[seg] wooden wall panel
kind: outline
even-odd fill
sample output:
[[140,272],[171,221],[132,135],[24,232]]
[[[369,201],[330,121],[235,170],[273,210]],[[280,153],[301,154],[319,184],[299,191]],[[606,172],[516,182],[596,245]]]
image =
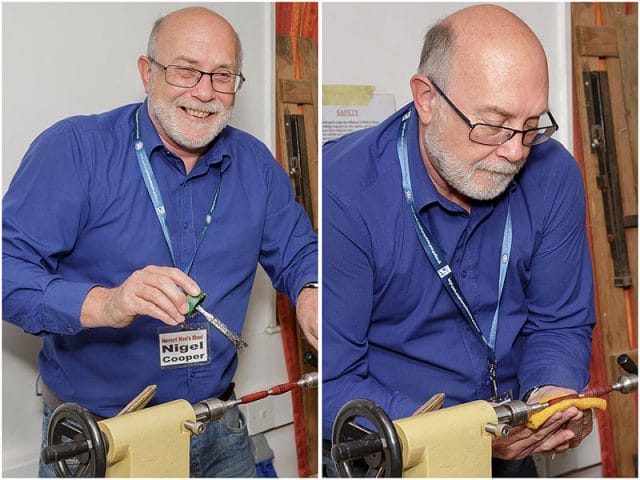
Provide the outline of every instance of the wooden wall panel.
[[[582,75],[584,71],[607,70],[614,128],[623,210],[623,216],[637,219],[637,132],[637,126],[630,125],[637,120],[637,76],[627,64],[637,62],[637,44],[627,34],[624,44],[618,43],[621,33],[618,29],[613,37],[610,30],[620,24],[634,23],[626,18],[629,11],[625,4],[607,3],[573,3],[571,7],[573,32],[573,65],[579,122],[575,127],[580,129],[588,207],[597,300],[597,325],[602,343],[596,351],[603,351],[603,358],[593,360],[604,363],[602,371],[607,373],[604,381],[611,383],[623,372],[614,362],[620,353],[636,354],[637,328],[637,227],[624,229],[633,285],[627,289],[613,286],[614,269],[605,223],[605,215],[602,194],[595,179],[599,174],[597,155],[591,151],[590,130],[586,113],[586,99]],[[612,430],[601,429],[601,444],[603,455],[614,455],[614,462],[603,461],[603,476],[637,477],[637,395],[609,394],[608,414],[611,422]],[[608,44],[599,49],[582,44],[586,28],[592,32],[588,38],[590,44],[602,37]],[[630,339],[627,318],[631,318],[634,330]],[[632,15],[637,26],[637,8]],[[612,38],[616,38],[617,47],[610,44]],[[609,465],[615,465],[615,471],[611,471]],[[592,33],[601,27],[601,33]],[[602,58],[591,54],[606,55]]]

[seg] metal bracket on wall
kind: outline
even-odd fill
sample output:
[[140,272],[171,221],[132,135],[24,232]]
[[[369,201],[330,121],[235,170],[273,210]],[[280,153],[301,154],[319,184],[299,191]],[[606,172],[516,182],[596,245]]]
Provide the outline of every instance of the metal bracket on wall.
[[309,218],[313,218],[311,199],[310,181],[307,154],[304,124],[304,116],[296,114],[285,114],[284,119],[289,175],[295,188],[296,201],[302,205],[308,214]]
[[583,75],[591,145],[591,151],[597,154],[599,174],[596,179],[598,187],[602,192],[606,229],[613,261],[614,273],[614,283],[616,287],[626,288],[632,286],[632,278],[630,270],[625,233],[625,223],[629,222],[624,216],[623,212],[612,115],[609,93],[607,72],[602,71],[584,71]]

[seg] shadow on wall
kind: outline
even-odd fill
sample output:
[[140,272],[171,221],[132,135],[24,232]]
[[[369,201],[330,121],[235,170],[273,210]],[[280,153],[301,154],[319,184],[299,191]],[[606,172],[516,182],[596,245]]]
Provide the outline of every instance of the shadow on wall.
[[37,372],[37,356],[42,344],[41,338],[26,333],[21,329],[10,323],[3,322],[2,331],[3,378],[3,388],[12,386],[9,380],[16,374],[12,373],[12,367],[29,368]]
[[2,444],[2,476],[34,477],[37,473],[37,460],[39,455],[41,422],[33,419],[40,419],[42,412],[41,399],[35,395],[35,385],[38,374],[37,358],[42,342],[42,338],[24,333],[21,329],[3,321],[2,332],[2,433],[5,440]]

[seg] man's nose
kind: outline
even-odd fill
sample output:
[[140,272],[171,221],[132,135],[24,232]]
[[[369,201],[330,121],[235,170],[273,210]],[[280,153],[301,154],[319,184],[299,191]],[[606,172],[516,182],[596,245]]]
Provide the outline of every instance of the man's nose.
[[497,154],[512,163],[517,163],[523,161],[527,155],[530,147],[524,146],[522,143],[522,133],[516,133],[511,139],[499,146],[496,150]]
[[204,102],[209,101],[216,97],[217,93],[213,88],[212,81],[212,76],[204,73],[202,77],[196,86],[192,88],[192,95],[196,97],[200,100]]

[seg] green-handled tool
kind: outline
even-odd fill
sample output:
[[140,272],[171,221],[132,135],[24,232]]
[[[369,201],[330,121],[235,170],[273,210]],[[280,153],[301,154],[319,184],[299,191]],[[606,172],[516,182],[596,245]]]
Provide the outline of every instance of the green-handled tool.
[[233,344],[237,351],[241,351],[249,345],[239,336],[229,329],[223,321],[203,308],[202,304],[206,296],[206,293],[202,292],[196,296],[187,295],[187,301],[189,308],[189,310],[186,315],[189,318],[194,316],[198,312],[202,314],[208,322],[216,328],[221,333]]
[[187,313],[186,312],[186,317],[190,318],[196,315],[196,307],[202,303],[206,297],[206,292],[202,292],[196,296],[186,295],[186,297],[189,309]]

